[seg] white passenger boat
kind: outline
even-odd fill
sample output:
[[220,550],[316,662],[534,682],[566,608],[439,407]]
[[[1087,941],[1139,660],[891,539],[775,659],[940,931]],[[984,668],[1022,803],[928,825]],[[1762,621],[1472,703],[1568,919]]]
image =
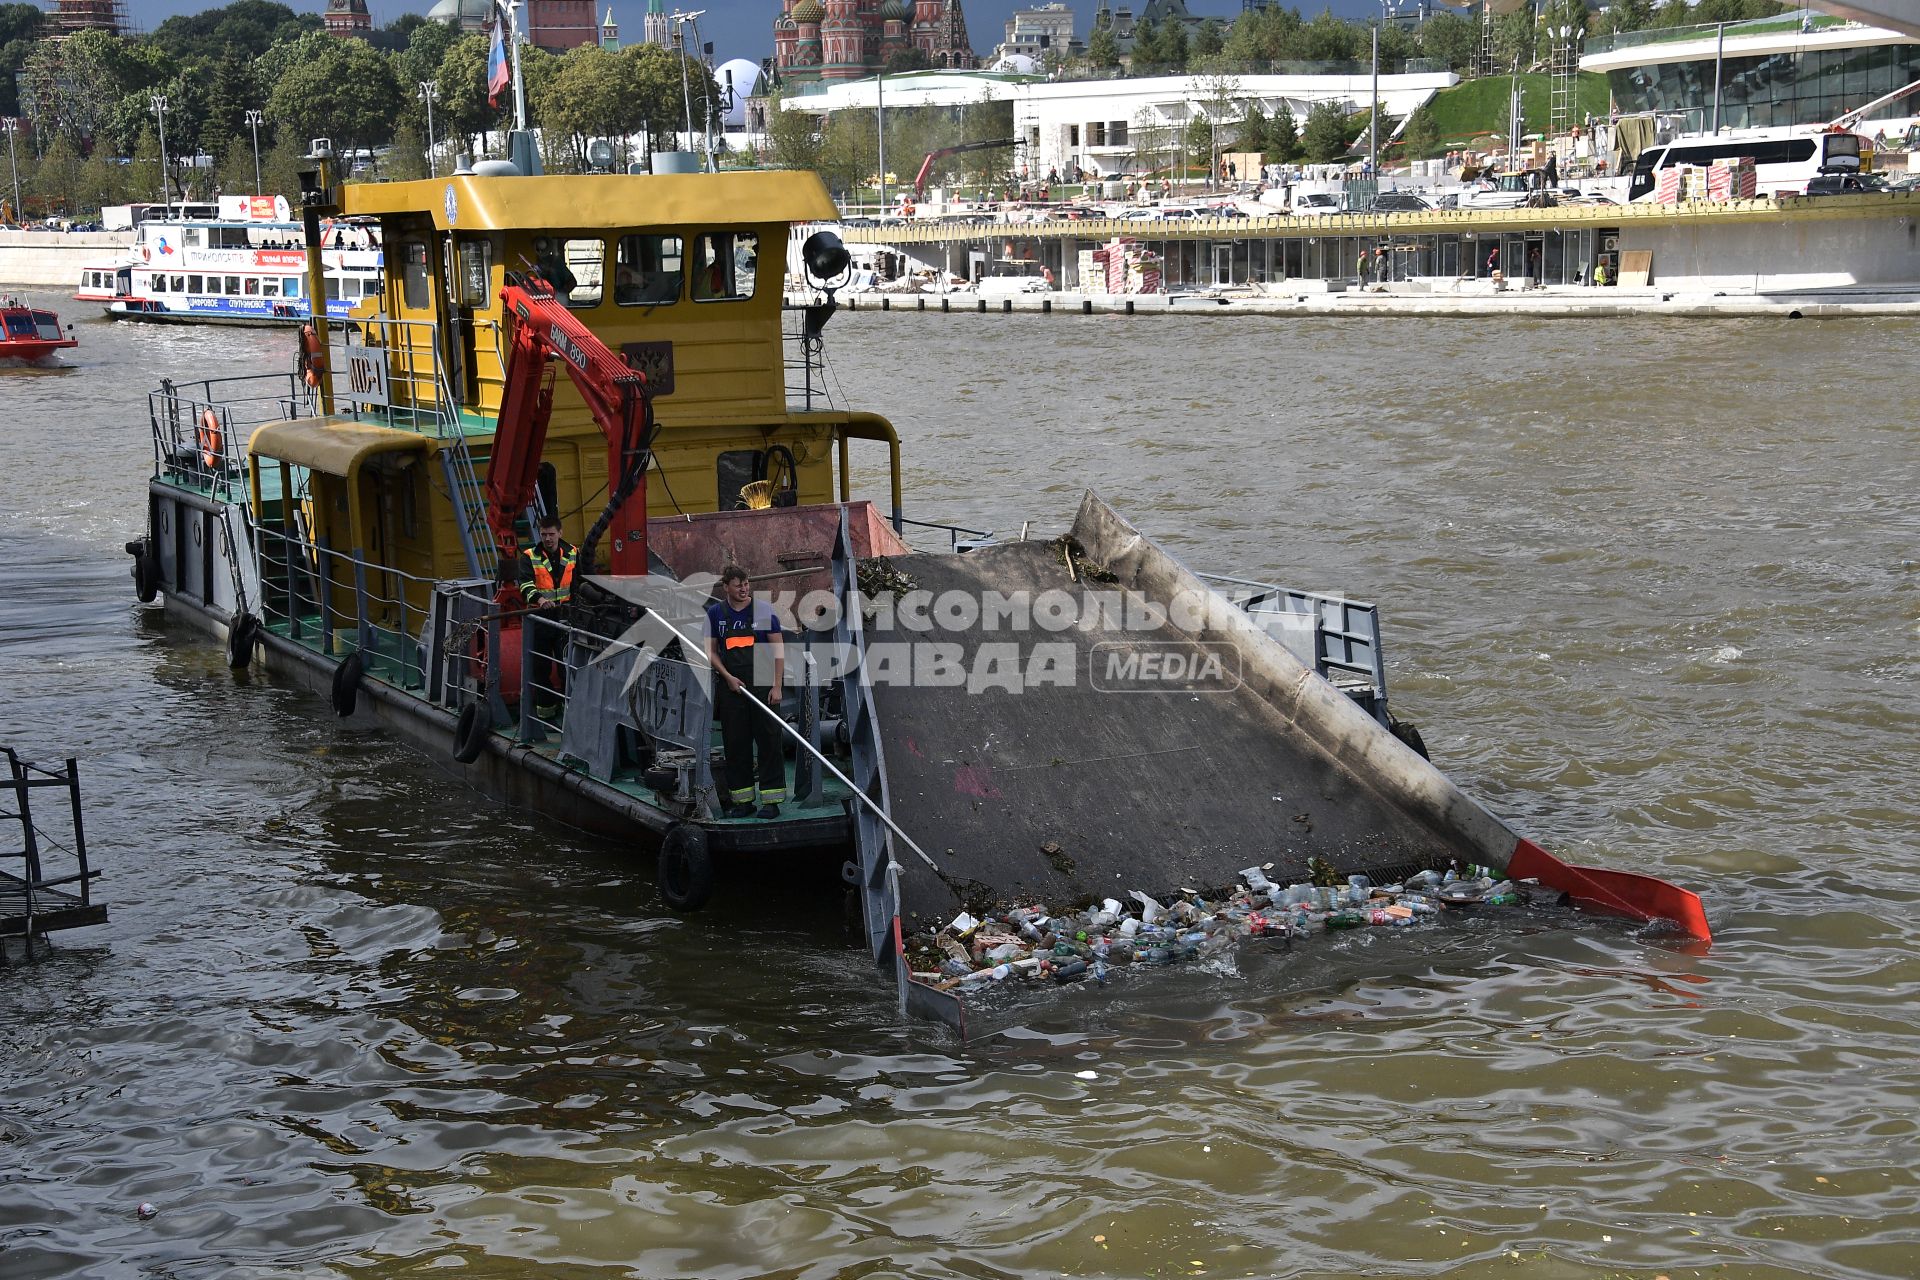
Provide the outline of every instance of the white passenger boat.
[[[122,256],[83,263],[75,299],[100,304],[109,316],[150,321],[245,324],[299,323],[310,318],[302,229],[282,197],[223,196],[216,205],[180,205],[173,213],[137,218],[135,243]],[[324,228],[322,253],[328,316],[342,319],[365,297],[378,296],[383,264],[377,226],[339,221]]]

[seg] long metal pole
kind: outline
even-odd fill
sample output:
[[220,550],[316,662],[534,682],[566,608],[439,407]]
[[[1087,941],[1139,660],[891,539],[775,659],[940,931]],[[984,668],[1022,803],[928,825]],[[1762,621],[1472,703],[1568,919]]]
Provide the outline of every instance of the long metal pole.
[[263,184],[258,139],[258,128],[262,120],[262,112],[258,110],[247,110],[246,115],[252,135],[252,147],[256,180],[254,190],[256,194],[264,194],[262,190]]
[[437,95],[437,82],[431,80],[420,82],[419,94],[425,104],[426,112],[427,142],[426,155],[429,165],[430,177],[437,177],[437,169],[435,161],[433,108]]
[[876,75],[876,104],[879,181],[879,207],[881,214],[885,214],[888,208],[888,197],[884,105],[884,71]]
[[517,16],[522,0],[509,0],[509,32],[516,129],[523,132],[527,129],[526,104],[521,62],[520,37]]
[[1721,122],[1722,88],[1722,75],[1724,47],[1724,32],[1726,23],[1722,22],[1717,25],[1713,108],[1713,131],[1717,136]]
[[1368,130],[1369,138],[1369,176],[1377,183],[1379,174],[1378,157],[1378,136],[1380,103],[1379,90],[1379,23],[1375,23],[1372,32],[1372,90],[1370,118]]
[[166,97],[154,94],[151,100],[158,122],[158,137],[163,195],[163,203],[167,216],[172,216],[170,188],[167,171],[167,154],[164,127],[164,116],[166,105]]
[[18,125],[18,118],[9,118],[4,122],[8,140],[9,158],[13,192],[13,203],[12,216],[15,221],[23,221],[24,216],[21,205],[17,167],[16,140]]
[[685,127],[686,135],[684,145],[690,146],[692,133],[690,91],[688,78],[684,15],[677,11],[673,16],[675,24],[676,40],[681,61],[680,67],[683,85],[683,101],[685,113]]

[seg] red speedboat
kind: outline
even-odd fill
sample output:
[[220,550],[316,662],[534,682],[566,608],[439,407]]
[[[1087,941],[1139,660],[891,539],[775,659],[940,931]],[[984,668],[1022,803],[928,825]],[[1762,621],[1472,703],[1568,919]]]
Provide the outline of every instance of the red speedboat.
[[40,360],[58,350],[77,346],[77,340],[64,331],[56,313],[46,309],[28,306],[16,298],[0,298],[0,359]]

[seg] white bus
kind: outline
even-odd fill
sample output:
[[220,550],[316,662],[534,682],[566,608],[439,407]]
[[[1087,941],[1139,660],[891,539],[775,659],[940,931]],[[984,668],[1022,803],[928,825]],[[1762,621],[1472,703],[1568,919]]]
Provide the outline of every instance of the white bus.
[[1648,147],[1634,162],[1627,192],[1628,201],[1651,200],[1657,191],[1660,171],[1683,165],[1705,166],[1715,161],[1751,157],[1754,161],[1758,196],[1801,194],[1810,179],[1824,172],[1858,172],[1871,152],[1871,142],[1857,133],[1842,130],[1822,131],[1807,128],[1728,131],[1715,135],[1690,135]]

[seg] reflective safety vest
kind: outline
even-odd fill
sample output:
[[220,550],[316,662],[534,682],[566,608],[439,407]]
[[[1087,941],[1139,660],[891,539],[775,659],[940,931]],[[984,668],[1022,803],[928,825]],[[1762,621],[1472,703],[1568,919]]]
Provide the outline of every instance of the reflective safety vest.
[[523,594],[530,604],[557,603],[569,600],[577,557],[577,549],[562,539],[551,559],[542,546],[537,543],[523,553],[530,567],[530,586],[523,586]]

